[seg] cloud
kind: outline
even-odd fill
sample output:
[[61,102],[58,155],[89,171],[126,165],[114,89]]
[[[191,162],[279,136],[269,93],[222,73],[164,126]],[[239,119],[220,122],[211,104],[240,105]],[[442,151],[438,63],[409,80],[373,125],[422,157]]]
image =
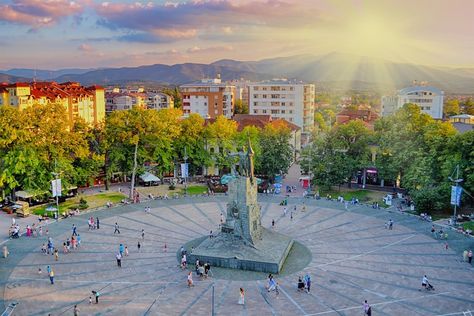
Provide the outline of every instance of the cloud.
[[197,0],[179,3],[156,4],[152,2],[145,3],[129,3],[105,2],[94,6],[100,19],[98,23],[103,26],[113,30],[124,30],[131,32],[120,39],[123,40],[149,42],[167,42],[197,38],[205,39],[207,34],[219,34],[223,37],[241,36],[235,29],[243,29],[254,26],[283,27],[290,25],[294,27],[311,23],[318,18],[318,12],[311,3],[300,0],[248,0],[244,1],[228,0]]
[[63,18],[80,14],[83,12],[86,2],[87,1],[49,0],[13,0],[10,4],[0,5],[0,21],[31,26],[34,29],[53,25]]
[[96,50],[91,46],[87,44],[83,43],[84,44],[79,45],[78,50],[84,52],[92,52]]
[[203,48],[197,46],[193,46],[193,47],[187,49],[186,52],[186,53],[191,54],[196,54],[198,53],[203,54],[214,53],[225,52],[229,52],[234,50],[232,46],[214,46]]

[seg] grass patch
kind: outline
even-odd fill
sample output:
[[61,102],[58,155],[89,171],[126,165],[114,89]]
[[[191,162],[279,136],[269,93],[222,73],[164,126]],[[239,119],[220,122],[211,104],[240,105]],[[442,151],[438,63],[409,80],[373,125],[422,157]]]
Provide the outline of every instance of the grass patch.
[[[208,192],[208,186],[194,185],[192,186],[188,186],[187,189],[187,194],[190,195],[200,195]],[[186,193],[185,192],[184,188],[183,190],[182,188],[182,194]]]
[[325,198],[329,194],[334,198],[341,196],[346,200],[350,200],[353,198],[357,198],[360,202],[365,203],[378,202],[381,207],[388,207],[383,203],[382,199],[388,192],[374,191],[361,189],[357,189],[341,188],[341,191],[336,190],[332,189],[330,190],[326,190],[320,189],[320,197]]
[[474,222],[470,221],[472,222],[467,222],[462,224],[462,227],[466,230],[468,229],[474,231]]
[[[115,204],[119,202],[126,197],[124,194],[116,192],[106,192],[92,195],[79,195],[75,197],[69,199],[64,202],[59,204],[60,213],[68,211],[71,208],[75,208],[79,206],[79,202],[82,197],[85,201],[86,200],[88,207],[87,209],[91,209],[103,206],[108,202]],[[46,213],[51,217],[54,212],[50,211],[46,211],[46,208],[52,204],[47,204],[32,208],[33,213],[37,215],[43,215]],[[55,207],[55,204],[52,205]]]

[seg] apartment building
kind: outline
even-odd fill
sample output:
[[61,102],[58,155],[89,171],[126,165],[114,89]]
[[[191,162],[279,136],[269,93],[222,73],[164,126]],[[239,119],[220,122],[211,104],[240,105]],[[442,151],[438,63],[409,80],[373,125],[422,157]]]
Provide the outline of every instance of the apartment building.
[[106,92],[106,109],[107,113],[118,110],[127,110],[136,107],[147,108],[148,95],[142,92],[126,92],[121,89],[119,93],[117,89],[112,92]]
[[443,119],[444,92],[437,88],[423,84],[414,84],[414,85],[403,89],[399,90],[396,95],[382,97],[382,116],[386,116],[392,114],[405,105],[403,104],[410,103],[415,104],[419,107],[421,111],[436,119]]
[[250,83],[248,86],[249,110],[249,114],[254,115],[262,115],[269,114],[275,119],[283,119],[294,124],[302,129],[302,143],[305,144],[309,139],[310,134],[314,127],[315,93],[315,85],[284,79],[276,79],[257,83]]
[[174,101],[173,97],[168,95],[164,93],[156,92],[148,92],[147,95],[147,108],[150,109],[160,110],[161,109],[167,109],[174,108]]
[[0,85],[0,106],[5,105],[16,107],[21,110],[36,105],[46,106],[50,104],[62,104],[67,110],[69,120],[73,122],[76,118],[80,117],[91,125],[96,124],[103,121],[105,117],[105,110],[104,89],[99,86],[95,86],[85,87],[75,82],[55,83],[57,82],[33,82],[31,83],[24,83],[4,84]]
[[185,117],[192,113],[197,113],[205,118],[215,118],[218,116],[222,115],[228,118],[232,117],[234,108],[235,86],[222,82],[219,74],[215,79],[203,79],[197,83],[183,84],[180,88],[183,100],[183,113]]

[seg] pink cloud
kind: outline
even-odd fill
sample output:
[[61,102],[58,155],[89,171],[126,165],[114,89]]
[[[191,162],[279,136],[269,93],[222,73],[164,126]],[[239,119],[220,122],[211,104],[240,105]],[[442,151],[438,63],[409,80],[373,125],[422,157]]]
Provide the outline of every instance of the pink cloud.
[[27,25],[36,28],[53,25],[60,19],[65,17],[82,13],[85,5],[88,1],[49,0],[13,0],[11,4],[5,5],[0,5],[0,19],[7,22]]
[[224,37],[241,36],[234,31],[237,29],[254,25],[263,26],[278,27],[306,25],[318,18],[318,9],[310,2],[302,0],[248,0],[244,1],[228,0],[197,0],[179,3],[154,4],[153,2],[144,3],[128,3],[107,2],[95,6],[97,13],[101,18],[100,24],[111,29],[122,29],[134,32],[125,36],[124,40],[148,42],[162,42],[194,38],[200,36],[212,33],[217,29]]
[[84,44],[79,45],[78,50],[84,52],[91,52],[95,51],[95,50],[91,45],[83,43]]

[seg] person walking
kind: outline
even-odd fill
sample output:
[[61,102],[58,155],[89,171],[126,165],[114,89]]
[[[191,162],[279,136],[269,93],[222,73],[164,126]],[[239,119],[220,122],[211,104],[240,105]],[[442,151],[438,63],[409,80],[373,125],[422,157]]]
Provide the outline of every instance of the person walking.
[[468,263],[471,264],[472,262],[472,257],[473,255],[472,250],[469,250],[468,255]]
[[49,278],[52,285],[54,285],[54,272],[52,268],[50,268],[49,274]]
[[275,222],[273,218],[272,221],[272,228],[275,228]]
[[311,285],[311,278],[309,274],[306,274],[304,277],[304,282],[306,285],[306,290],[308,294],[310,293]]
[[193,287],[194,286],[192,276],[192,272],[191,270],[188,274],[187,278],[187,282],[188,288],[191,287]]
[[124,252],[125,256],[128,256],[129,254],[128,248],[129,247],[125,246],[125,251]]
[[468,250],[466,250],[468,249],[464,250],[463,255],[463,261],[466,262],[468,261]]
[[98,230],[100,228],[99,223],[99,219],[100,218],[96,217],[96,226]]
[[80,234],[78,234],[77,239],[77,247],[80,247],[81,243],[81,238]]
[[58,249],[55,249],[54,252],[55,261],[58,261],[59,257],[59,254]]
[[7,258],[9,254],[8,248],[5,244],[5,246],[3,246],[3,258]]
[[145,233],[144,229],[142,229],[141,234],[142,239],[143,241],[145,237]]
[[99,299],[100,293],[97,291],[93,290],[92,293],[95,297],[95,301],[97,305],[99,303]]
[[363,305],[364,312],[364,316],[365,315],[371,316],[371,307],[368,303],[366,299]]
[[122,255],[121,256],[120,252],[116,254],[116,258],[118,267],[121,267],[121,263]]
[[139,240],[137,244],[138,252],[140,252],[141,246],[140,242]]
[[125,245],[121,244],[119,246],[119,252],[121,256],[123,256],[124,250],[124,246]]
[[77,305],[74,305],[74,309],[73,310],[74,316],[79,316],[79,311],[80,313],[79,307],[78,309]]
[[72,226],[72,236],[77,236],[77,228],[74,223]]
[[119,235],[120,233],[119,226],[117,222],[116,221],[114,228],[115,226],[114,234],[118,233]]
[[238,303],[240,305],[245,305],[245,293],[243,288],[240,288],[240,295]]
[[393,228],[393,220],[391,219],[389,219],[389,230],[392,230]]

